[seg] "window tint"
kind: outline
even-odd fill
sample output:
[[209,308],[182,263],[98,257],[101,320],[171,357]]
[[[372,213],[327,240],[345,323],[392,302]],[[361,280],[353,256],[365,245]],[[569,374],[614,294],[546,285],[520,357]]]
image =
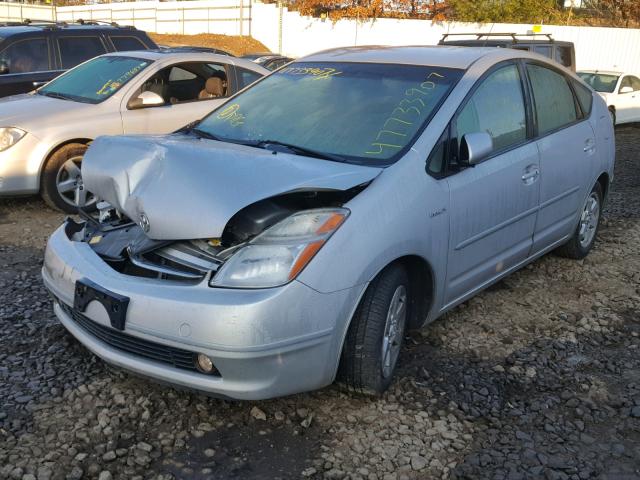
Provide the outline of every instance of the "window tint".
[[573,94],[564,76],[559,73],[548,68],[536,65],[527,65],[527,69],[532,86],[539,134],[543,134],[569,124],[577,120],[577,114]]
[[456,119],[456,132],[459,145],[463,136],[468,133],[487,132],[492,137],[494,150],[498,150],[521,142],[526,139],[526,126],[525,107],[519,72],[515,65],[508,65],[490,74],[473,94]]
[[243,68],[237,67],[237,70],[239,82],[239,90],[249,85],[257,80],[262,77],[262,75],[252,71]]
[[551,52],[551,46],[545,45],[538,45],[533,47],[533,51],[544,56],[549,58],[553,58]]
[[131,36],[110,36],[111,40],[116,50],[120,51],[143,50],[147,48],[143,42],[139,39],[135,37]]
[[588,88],[573,79],[572,82],[578,101],[583,112],[585,117],[589,116],[591,112],[593,100],[592,92]]
[[556,46],[555,55],[555,60],[559,63],[565,66],[570,67],[572,63],[571,56],[572,58],[571,51],[571,47],[565,46]]
[[6,63],[9,69],[9,73],[20,73],[50,70],[47,41],[43,38],[37,38],[18,41],[13,43],[0,52],[0,62]]
[[79,37],[73,37],[62,37],[58,39],[59,46],[62,59],[62,65],[64,69],[69,69],[87,60],[107,52],[100,38],[87,36]]

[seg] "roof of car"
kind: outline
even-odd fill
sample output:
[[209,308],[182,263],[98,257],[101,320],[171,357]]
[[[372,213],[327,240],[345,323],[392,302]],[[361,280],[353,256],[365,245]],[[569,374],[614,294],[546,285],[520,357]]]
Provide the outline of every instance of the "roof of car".
[[135,28],[131,26],[125,26],[105,24],[93,24],[87,23],[83,24],[71,23],[67,24],[63,22],[61,23],[42,23],[22,24],[18,23],[14,24],[2,24],[0,21],[0,37],[5,38],[13,35],[34,32],[40,32],[44,29],[52,30],[50,29],[72,30],[70,31],[79,30],[95,29],[104,30],[135,30]]
[[231,62],[237,66],[242,67],[247,67],[254,70],[259,71],[265,74],[269,72],[267,69],[254,62],[247,60],[222,54],[211,53],[207,51],[191,50],[183,50],[179,49],[173,52],[169,52],[165,49],[157,49],[153,50],[145,50],[123,51],[106,53],[102,56],[110,56],[131,57],[155,61],[176,58],[183,60],[186,62],[193,61],[201,61],[203,57],[212,57],[212,60],[218,59],[227,62]]
[[488,55],[499,55],[505,57],[528,56],[528,52],[518,50],[475,47],[433,46],[360,46],[337,48],[318,52],[302,58],[297,61],[331,62],[380,63],[422,65],[466,69],[477,60]]

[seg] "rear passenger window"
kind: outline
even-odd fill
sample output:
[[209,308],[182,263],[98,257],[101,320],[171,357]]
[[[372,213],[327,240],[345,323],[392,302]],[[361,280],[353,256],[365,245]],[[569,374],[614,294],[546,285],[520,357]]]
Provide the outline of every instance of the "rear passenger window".
[[69,69],[87,60],[107,52],[100,38],[89,36],[70,36],[58,38],[58,42],[62,59],[62,65],[64,69]]
[[534,46],[533,49],[534,52],[542,55],[548,58],[553,58],[551,52],[551,46],[543,45],[545,46]]
[[539,134],[543,134],[570,124],[577,120],[576,107],[573,94],[565,77],[560,73],[545,67],[529,64],[527,70],[532,86]]
[[501,68],[490,74],[473,94],[456,118],[455,127],[459,145],[463,136],[468,133],[487,132],[492,137],[494,150],[498,150],[526,141],[526,125],[525,106],[519,72],[515,64]]
[[556,46],[555,55],[555,60],[559,63],[566,67],[570,67],[572,63],[572,56],[571,52],[572,52],[571,48],[567,46]]
[[593,96],[591,90],[586,87],[578,82],[572,79],[572,83],[581,108],[583,113],[585,117],[589,116],[591,112],[593,100]]
[[238,90],[239,90],[249,85],[257,80],[262,77],[262,75],[252,71],[243,68],[237,67],[238,78],[239,82],[239,86]]
[[111,36],[110,38],[114,46],[117,51],[122,51],[143,50],[147,49],[146,45],[139,39],[135,37],[131,36]]
[[34,38],[36,39],[21,40],[13,43],[0,52],[0,62],[4,63],[8,66],[10,74],[19,73],[23,73],[50,70],[48,51],[47,40],[43,38]]

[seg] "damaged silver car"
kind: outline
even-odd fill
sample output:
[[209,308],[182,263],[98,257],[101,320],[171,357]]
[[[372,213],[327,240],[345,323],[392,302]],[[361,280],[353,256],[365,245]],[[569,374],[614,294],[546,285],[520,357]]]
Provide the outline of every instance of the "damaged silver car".
[[613,131],[605,103],[573,74],[539,56],[517,50],[447,47],[361,47],[321,52],[292,63],[241,92],[190,129],[166,136],[101,137],[95,140],[83,160],[82,173],[86,187],[100,199],[98,218],[69,219],[49,238],[42,276],[53,297],[56,316],[81,343],[108,362],[160,381],[237,399],[261,399],[320,388],[338,380],[353,391],[380,394],[391,384],[406,330],[423,326],[491,284],[554,248],[571,258],[584,258],[594,244],[602,206],[612,177],[614,157]]

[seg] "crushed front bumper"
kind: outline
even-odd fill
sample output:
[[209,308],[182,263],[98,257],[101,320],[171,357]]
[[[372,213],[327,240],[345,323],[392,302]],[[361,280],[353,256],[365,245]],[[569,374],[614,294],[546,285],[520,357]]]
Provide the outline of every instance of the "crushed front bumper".
[[[210,288],[206,279],[198,285],[187,285],[165,280],[158,280],[120,274],[102,261],[86,243],[73,241],[68,238],[62,226],[52,235],[47,246],[42,274],[44,282],[55,298],[54,312],[61,322],[87,348],[107,362],[157,380],[218,395],[239,399],[262,399],[316,389],[330,384],[334,378],[346,327],[364,286],[323,294],[297,281],[278,288],[251,290]],[[74,284],[80,279],[86,279],[112,292],[128,297],[129,301],[124,330],[118,334],[125,335],[127,340],[153,343],[155,347],[205,354],[211,358],[220,375],[209,375],[130,353],[104,340],[91,328],[74,318]],[[99,327],[107,335],[113,327],[102,304],[91,301],[82,316]]]

